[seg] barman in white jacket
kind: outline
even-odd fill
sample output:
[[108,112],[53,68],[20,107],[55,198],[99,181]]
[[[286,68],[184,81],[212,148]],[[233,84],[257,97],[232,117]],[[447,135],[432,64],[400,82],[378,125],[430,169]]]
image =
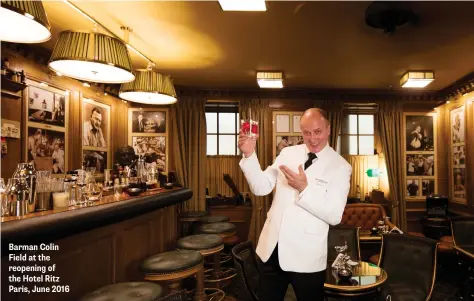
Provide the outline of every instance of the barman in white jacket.
[[327,245],[329,225],[336,225],[340,223],[350,187],[351,165],[328,145],[330,126],[324,111],[316,108],[306,110],[300,121],[300,126],[305,143],[284,148],[271,166],[262,172],[255,150],[257,137],[249,137],[241,132],[238,145],[243,157],[239,164],[249,184],[251,191],[258,196],[270,194],[276,187],[273,201],[259,239],[256,251],[260,261],[260,279],[258,291],[259,301],[283,301],[288,286],[291,282],[298,301],[324,301],[324,282],[327,263]]

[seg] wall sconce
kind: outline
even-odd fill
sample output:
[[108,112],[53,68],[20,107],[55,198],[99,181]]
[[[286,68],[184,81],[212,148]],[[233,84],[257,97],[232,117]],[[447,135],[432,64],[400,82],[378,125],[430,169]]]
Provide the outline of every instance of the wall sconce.
[[407,71],[402,77],[400,81],[400,84],[402,88],[424,88],[434,80],[434,72],[432,71]]
[[283,72],[257,72],[257,82],[260,88],[283,88]]

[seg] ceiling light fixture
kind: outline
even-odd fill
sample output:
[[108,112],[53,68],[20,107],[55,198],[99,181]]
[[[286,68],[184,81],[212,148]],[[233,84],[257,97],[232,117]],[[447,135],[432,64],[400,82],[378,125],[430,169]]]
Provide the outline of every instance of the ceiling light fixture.
[[266,7],[265,0],[220,0],[218,1],[223,11],[266,11]]
[[26,43],[39,43],[47,41],[51,38],[51,27],[42,3],[41,1],[10,1],[2,0],[0,10],[0,40],[3,42]]
[[104,34],[74,31],[64,31],[60,33],[48,65],[53,71],[72,78],[85,81],[116,84],[133,81],[135,77],[132,72],[132,62],[125,43],[118,39]]
[[424,88],[434,80],[434,72],[432,71],[407,71],[402,77],[400,81],[400,84],[402,88]]
[[283,88],[283,72],[257,72],[257,82],[261,89],[262,88]]
[[146,70],[136,70],[135,73],[136,78],[133,82],[122,84],[119,94],[119,97],[126,100],[139,103],[161,105],[168,104],[172,104],[176,102],[177,98],[173,83],[170,77],[154,71],[153,72],[150,67]]

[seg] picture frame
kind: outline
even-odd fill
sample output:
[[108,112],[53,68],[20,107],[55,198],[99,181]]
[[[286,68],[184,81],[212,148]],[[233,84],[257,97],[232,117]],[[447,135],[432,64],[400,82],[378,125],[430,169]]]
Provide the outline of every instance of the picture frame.
[[286,114],[276,114],[275,120],[276,128],[276,132],[279,133],[290,133],[290,115]]
[[[437,113],[430,112],[425,113],[421,112],[403,112],[402,132],[404,136],[402,140],[403,157],[405,161],[403,165],[404,179],[403,184],[407,201],[418,202],[425,201],[427,195],[437,193],[438,189],[438,159],[436,155],[437,143]],[[413,195],[414,189],[413,185],[409,186],[414,181],[418,185],[417,195]],[[409,194],[409,188],[412,190]]]
[[[146,165],[152,164],[163,172],[167,173],[169,170],[169,148],[168,143],[170,143],[169,136],[169,110],[166,108],[128,108],[128,144],[133,147],[136,155],[155,154],[157,157],[153,163],[146,163]],[[142,125],[140,127],[140,121],[142,121]],[[141,117],[139,121],[139,116]]]
[[466,150],[466,133],[465,104],[452,108],[449,112],[449,131],[450,137],[449,141],[450,145],[449,149],[451,166],[450,174],[451,200],[456,203],[467,204],[467,172],[466,159],[467,155]]
[[111,164],[111,106],[100,101],[94,98],[91,98],[82,94],[81,131],[82,149],[81,154],[84,167],[96,167],[95,177],[99,177],[104,175],[104,169],[110,168]]
[[404,124],[405,128],[404,132],[405,134],[405,151],[414,151],[418,152],[425,151],[434,151],[434,117],[431,115],[406,115]]
[[[41,81],[31,77],[27,77],[26,80],[27,87],[23,96],[23,111],[25,123],[21,126],[21,130],[24,134],[24,138],[22,142],[24,146],[24,157],[27,162],[34,163],[36,170],[51,170],[53,175],[60,175],[68,172],[68,154],[69,144],[68,133],[69,113],[69,91],[50,83]],[[43,100],[47,107],[43,108]]]
[[27,106],[27,118],[28,122],[33,122],[48,125],[64,128],[66,127],[67,114],[68,110],[66,103],[66,98],[70,95],[64,91],[58,91],[45,83],[41,83],[29,80],[27,82],[28,86],[26,90]]
[[155,109],[153,110],[130,110],[131,114],[130,119],[131,133],[134,134],[138,133],[143,134],[165,134],[167,131],[167,127],[166,110]]
[[273,150],[273,159],[275,159],[279,154],[284,147],[295,145],[303,143],[303,139],[300,127],[299,126],[300,119],[304,112],[300,111],[272,111],[272,122],[273,126],[272,130]]
[[67,170],[67,137],[66,132],[62,131],[51,130],[45,126],[40,126],[28,125],[26,133],[26,139],[25,157],[27,162],[34,163],[36,170],[47,170],[52,172],[52,174],[64,174]]

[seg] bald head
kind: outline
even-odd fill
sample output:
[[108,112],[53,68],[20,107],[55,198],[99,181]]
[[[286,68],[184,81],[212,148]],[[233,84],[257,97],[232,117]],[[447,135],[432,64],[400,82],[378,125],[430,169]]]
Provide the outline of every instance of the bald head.
[[329,126],[329,122],[328,120],[326,111],[323,110],[319,108],[311,108],[306,110],[301,118],[302,120],[307,118],[312,119],[324,119]]
[[300,122],[300,126],[303,136],[304,141],[310,152],[317,153],[321,151],[327,144],[329,139],[330,129],[329,123],[326,112],[324,110],[317,108],[311,108],[306,110],[301,118]]

